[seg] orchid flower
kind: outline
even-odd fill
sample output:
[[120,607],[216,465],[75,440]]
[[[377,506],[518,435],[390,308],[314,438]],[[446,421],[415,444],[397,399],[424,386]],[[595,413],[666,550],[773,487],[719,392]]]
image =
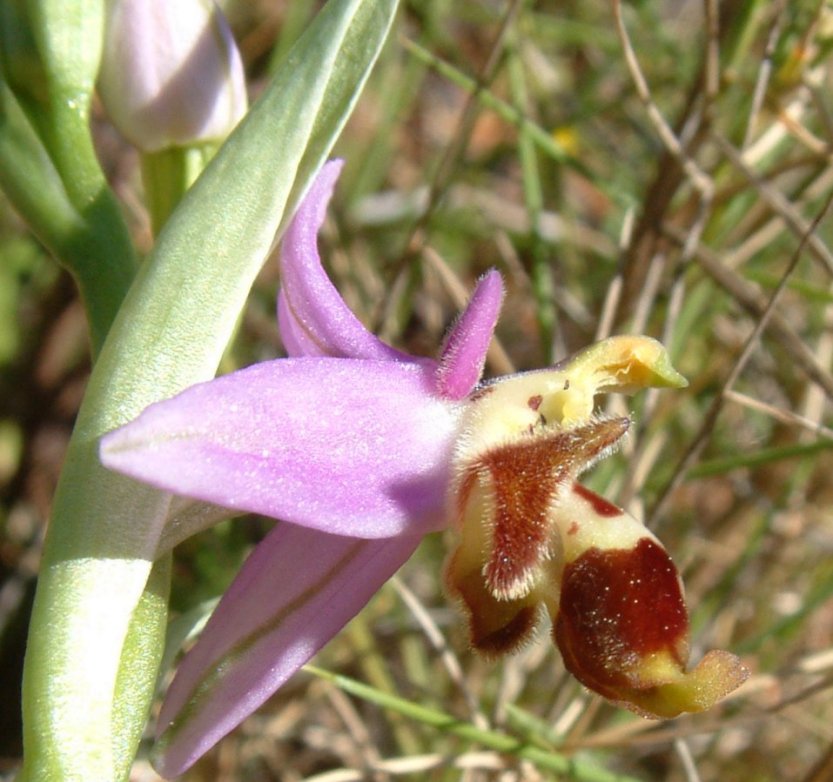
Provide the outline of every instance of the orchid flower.
[[435,360],[410,356],[378,340],[351,312],[325,274],[318,255],[316,238],[341,167],[336,161],[324,166],[283,238],[278,320],[289,358],[268,361],[191,388],[144,411],[135,421],[103,438],[100,455],[106,466],[163,489],[236,511],[254,512],[281,520],[254,551],[218,605],[194,648],[185,656],[163,704],[158,723],[158,767],[163,774],[177,775],[261,704],[352,618],[413,552],[425,534],[451,526],[458,542],[446,566],[445,584],[468,616],[472,646],[490,656],[517,649],[530,638],[543,613],[549,614],[567,668],[589,688],[640,713],[661,718],[707,708],[744,681],[746,673],[735,656],[713,651],[688,672],[688,620],[678,573],[658,540],[637,520],[575,481],[584,470],[616,448],[628,429],[629,419],[594,415],[595,394],[685,385],[660,344],[645,337],[613,337],[556,366],[479,383],[503,295],[502,279],[494,270],[483,276]]

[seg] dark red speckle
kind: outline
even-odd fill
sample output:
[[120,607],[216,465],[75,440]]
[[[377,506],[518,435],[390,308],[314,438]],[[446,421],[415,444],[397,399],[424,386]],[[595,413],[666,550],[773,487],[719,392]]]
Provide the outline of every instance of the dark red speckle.
[[575,535],[579,530],[579,525],[577,521],[572,521],[567,531],[567,535]]
[[538,410],[543,400],[542,395],[534,395],[529,398],[527,402],[528,407],[534,411]]
[[574,485],[574,492],[589,502],[597,514],[604,517],[613,517],[622,515],[622,511],[615,505],[578,483]]
[[494,390],[494,386],[482,386],[474,389],[469,397],[469,401],[476,402],[486,397],[491,394]]

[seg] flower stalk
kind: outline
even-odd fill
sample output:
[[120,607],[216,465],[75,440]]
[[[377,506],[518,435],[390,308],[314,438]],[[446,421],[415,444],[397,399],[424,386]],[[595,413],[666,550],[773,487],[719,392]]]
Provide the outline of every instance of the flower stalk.
[[137,270],[135,252],[119,206],[109,187],[96,157],[89,125],[91,99],[100,57],[104,10],[100,0],[35,0],[26,3],[16,0],[0,5],[0,186],[51,254],[70,271],[77,283],[88,318],[93,355],[97,355]]

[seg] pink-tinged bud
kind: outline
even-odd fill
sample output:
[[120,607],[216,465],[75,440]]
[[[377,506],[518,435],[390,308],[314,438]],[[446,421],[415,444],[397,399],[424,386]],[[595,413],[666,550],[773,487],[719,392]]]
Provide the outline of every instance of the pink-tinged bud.
[[229,134],[247,109],[245,82],[241,60],[226,20],[215,4],[201,0],[112,0],[108,5],[108,17],[99,82],[100,97],[112,121],[123,135],[144,152],[156,152],[167,148],[221,140]]

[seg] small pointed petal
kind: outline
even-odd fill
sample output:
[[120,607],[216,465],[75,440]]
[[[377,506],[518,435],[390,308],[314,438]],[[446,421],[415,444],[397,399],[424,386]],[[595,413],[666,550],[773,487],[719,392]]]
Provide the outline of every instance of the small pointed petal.
[[393,361],[414,361],[411,357],[387,345],[366,329],[346,304],[327,276],[321,264],[317,243],[317,234],[323,223],[336,181],[343,166],[343,161],[333,160],[324,165],[301,203],[282,240],[280,263],[282,288],[278,300],[278,320],[285,346],[290,355],[343,357]]
[[193,650],[185,657],[168,692],[159,717],[156,768],[169,778],[180,774],[263,703],[345,625],[414,551],[420,540],[409,536],[375,542],[324,534],[282,522],[256,548],[220,602]]
[[302,358],[265,362],[190,388],[174,398],[148,407],[136,420],[101,439],[101,458],[105,466],[162,489],[234,510],[259,513],[337,534],[371,538],[405,534],[422,534],[442,527],[452,448],[459,417],[459,408],[432,395],[432,371],[419,365],[346,359]]
[[522,597],[513,599],[498,599],[488,587],[482,571],[482,558],[476,554],[477,550],[472,543],[473,537],[463,534],[460,544],[449,558],[445,570],[445,583],[451,597],[458,601],[468,620],[470,644],[475,650],[489,658],[493,658],[517,651],[532,638],[541,615],[541,597],[537,590],[530,591]]
[[[535,583],[530,583],[524,593],[510,598],[505,595],[497,595],[487,582],[485,570],[490,551],[494,548],[493,526],[490,522],[495,512],[495,502],[481,486],[487,476],[475,473],[463,477],[462,495],[455,497],[459,505],[458,512],[464,514],[463,519],[457,519],[457,545],[445,565],[444,578],[447,590],[465,612],[468,621],[470,642],[473,648],[488,657],[495,657],[515,651],[531,639],[540,616],[541,595]],[[559,541],[556,535],[553,542],[558,545]],[[554,556],[558,551],[549,551]]]
[[450,331],[443,348],[436,375],[437,391],[443,397],[454,400],[462,399],[470,393],[479,380],[482,373],[487,351],[498,319],[504,292],[502,279],[496,270],[491,270],[480,279],[468,305]]

